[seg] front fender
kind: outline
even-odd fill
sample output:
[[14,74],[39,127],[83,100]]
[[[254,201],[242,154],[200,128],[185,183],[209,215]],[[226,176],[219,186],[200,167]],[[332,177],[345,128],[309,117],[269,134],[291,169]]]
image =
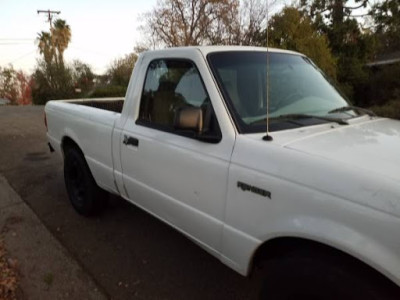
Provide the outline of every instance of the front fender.
[[[257,249],[263,244],[277,238],[286,237],[299,238],[320,243],[341,251],[363,262],[376,270],[400,286],[400,259],[398,251],[398,243],[388,235],[385,239],[379,239],[363,228],[364,231],[344,223],[340,223],[332,220],[309,216],[303,216],[293,219],[283,219],[278,221],[274,233],[262,237],[262,242],[252,253],[252,258]],[[398,227],[399,229],[399,219],[395,218],[393,224],[392,231],[395,235]],[[248,274],[252,259],[247,263],[247,267],[246,274]],[[384,214],[386,221],[388,216]],[[368,224],[363,224],[367,227]]]
[[[299,184],[280,178],[236,165],[231,165],[226,210],[226,215],[222,238],[221,257],[222,261],[243,275],[248,275],[252,263],[252,259],[257,249],[266,242],[279,237],[293,237],[316,241],[347,253],[372,267],[400,286],[400,218],[385,212]],[[243,191],[236,186],[238,181],[247,183],[253,186],[264,188],[271,192],[271,199],[249,191]]]

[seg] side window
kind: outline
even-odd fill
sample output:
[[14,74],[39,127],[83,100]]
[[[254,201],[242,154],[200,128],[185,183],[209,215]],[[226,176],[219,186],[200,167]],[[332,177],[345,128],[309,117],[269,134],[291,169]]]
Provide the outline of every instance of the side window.
[[143,89],[140,106],[138,122],[139,124],[152,126],[162,130],[179,133],[174,130],[174,120],[176,111],[181,108],[188,107],[197,107],[202,109],[204,118],[203,122],[205,130],[209,133],[220,133],[217,121],[208,96],[196,66],[192,62],[184,60],[163,59],[151,62],[148,68]]

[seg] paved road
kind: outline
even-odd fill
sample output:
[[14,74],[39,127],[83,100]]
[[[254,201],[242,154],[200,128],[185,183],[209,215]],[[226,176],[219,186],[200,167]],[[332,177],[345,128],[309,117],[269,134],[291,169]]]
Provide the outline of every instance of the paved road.
[[0,171],[25,202],[29,205],[45,225],[104,290],[114,299],[254,299],[256,292],[254,282],[235,273],[180,234],[160,221],[132,205],[118,199],[114,199],[116,204],[100,216],[95,218],[84,218],[75,213],[69,203],[65,190],[62,171],[62,161],[56,154],[50,154],[46,144],[45,130],[43,120],[43,106],[23,107],[8,107],[0,107]]

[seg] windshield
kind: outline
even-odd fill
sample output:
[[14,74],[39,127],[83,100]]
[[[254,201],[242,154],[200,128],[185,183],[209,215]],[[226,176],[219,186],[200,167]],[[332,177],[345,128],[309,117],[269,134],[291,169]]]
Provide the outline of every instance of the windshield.
[[[269,97],[270,131],[274,131],[302,126],[318,124],[329,121],[328,119],[318,118],[312,118],[312,116],[326,116],[334,109],[348,105],[348,103],[328,81],[320,70],[307,58],[299,55],[269,52]],[[208,55],[208,61],[215,77],[240,131],[244,133],[255,132],[262,132],[266,130],[266,109],[267,61],[267,52],[243,51],[234,52],[216,52]],[[297,116],[294,120],[282,117],[288,115],[302,115],[307,116],[303,122]]]

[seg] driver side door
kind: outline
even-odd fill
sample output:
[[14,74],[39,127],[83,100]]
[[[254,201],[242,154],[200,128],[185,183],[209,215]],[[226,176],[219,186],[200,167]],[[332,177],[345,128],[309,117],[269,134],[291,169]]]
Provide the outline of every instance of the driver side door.
[[[129,117],[121,134],[127,142],[130,138],[134,142],[121,145],[121,158],[124,184],[129,198],[135,203],[186,234],[212,252],[219,250],[225,207],[228,171],[234,140],[223,136],[210,98],[199,71],[194,62],[187,59],[164,58],[151,61],[148,66],[139,107],[139,116],[135,119]],[[219,139],[213,142],[199,141],[193,134],[175,129],[174,120],[176,109],[182,107],[200,107],[205,110],[204,128],[210,134],[219,135]]]

